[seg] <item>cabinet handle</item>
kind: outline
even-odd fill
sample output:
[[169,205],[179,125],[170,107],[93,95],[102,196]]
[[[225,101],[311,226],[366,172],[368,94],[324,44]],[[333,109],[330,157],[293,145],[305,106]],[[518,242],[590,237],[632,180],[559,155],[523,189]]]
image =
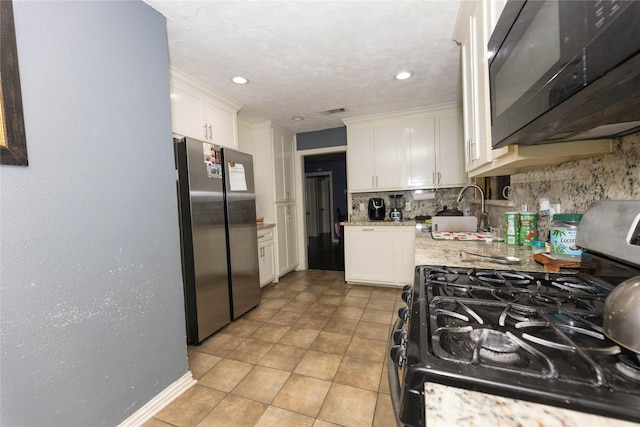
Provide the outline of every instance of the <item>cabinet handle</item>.
[[209,139],[211,140],[213,139],[212,132],[212,125],[210,125],[208,126],[209,130]]
[[432,182],[435,186],[436,183],[435,172],[432,172]]
[[439,172],[437,172],[437,183],[438,187],[440,185],[441,177],[441,173]]
[[362,231],[374,231],[374,229],[373,228],[370,228],[366,229],[362,229]]
[[207,129],[207,125],[205,122],[204,127],[204,136],[205,140],[208,139]]
[[378,188],[379,183],[378,182],[378,176],[376,176],[375,179],[376,183],[375,187]]

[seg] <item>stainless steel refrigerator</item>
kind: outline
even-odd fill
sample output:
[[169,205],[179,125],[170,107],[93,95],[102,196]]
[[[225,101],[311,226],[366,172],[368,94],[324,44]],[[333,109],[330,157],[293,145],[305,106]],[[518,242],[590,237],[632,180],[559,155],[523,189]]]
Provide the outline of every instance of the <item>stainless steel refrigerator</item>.
[[252,156],[247,154],[189,138],[174,139],[177,177],[186,322],[188,343],[198,345],[207,337],[259,304],[260,300],[253,163]]

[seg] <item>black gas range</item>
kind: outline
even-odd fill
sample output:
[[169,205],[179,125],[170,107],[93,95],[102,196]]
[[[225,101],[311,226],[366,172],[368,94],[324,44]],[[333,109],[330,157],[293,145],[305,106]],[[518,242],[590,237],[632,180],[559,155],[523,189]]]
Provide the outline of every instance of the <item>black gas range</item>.
[[[389,377],[391,394],[399,425],[426,426],[424,384],[434,383],[632,421],[640,423],[640,363],[638,355],[610,340],[603,331],[603,311],[605,300],[613,288],[622,281],[640,274],[640,202],[596,202],[584,215],[578,238],[584,249],[583,264],[589,267],[575,274],[468,268],[423,265],[416,268],[414,285],[405,286],[402,299],[408,304],[401,309],[389,343]],[[621,217],[620,208],[627,211],[617,225],[603,228],[602,218]],[[610,239],[625,237],[616,244],[602,241],[602,232]],[[598,252],[605,246],[609,253]]]

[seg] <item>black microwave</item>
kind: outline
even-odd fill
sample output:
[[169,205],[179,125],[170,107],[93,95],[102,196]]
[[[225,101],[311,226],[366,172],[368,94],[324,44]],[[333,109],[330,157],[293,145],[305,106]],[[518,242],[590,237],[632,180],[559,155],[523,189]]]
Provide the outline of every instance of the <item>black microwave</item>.
[[601,0],[597,1],[508,0],[488,43],[492,146],[496,148],[512,144],[526,145],[619,136],[640,130],[640,1]]

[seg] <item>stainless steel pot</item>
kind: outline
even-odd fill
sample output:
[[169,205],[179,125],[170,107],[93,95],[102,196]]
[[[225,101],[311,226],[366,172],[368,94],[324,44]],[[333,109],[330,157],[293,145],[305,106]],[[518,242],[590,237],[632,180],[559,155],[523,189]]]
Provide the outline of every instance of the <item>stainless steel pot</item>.
[[603,331],[608,337],[620,345],[639,354],[640,352],[640,276],[635,276],[619,284],[606,298],[603,313]]

